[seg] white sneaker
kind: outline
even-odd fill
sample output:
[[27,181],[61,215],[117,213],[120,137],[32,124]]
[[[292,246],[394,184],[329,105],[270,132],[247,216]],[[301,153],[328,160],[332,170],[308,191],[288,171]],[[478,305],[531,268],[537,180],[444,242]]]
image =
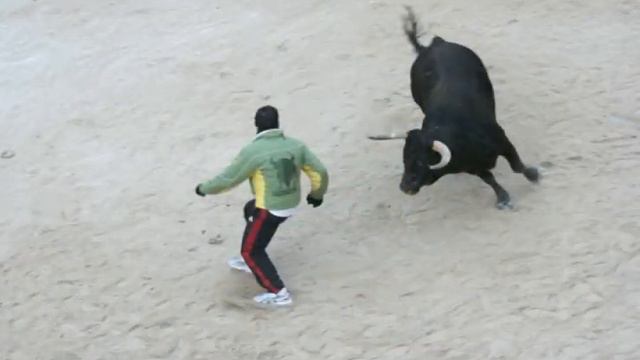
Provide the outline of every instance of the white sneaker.
[[248,273],[252,273],[251,269],[249,267],[241,256],[235,256],[230,258],[229,258],[227,262],[228,266],[235,270],[242,271]]
[[254,301],[262,305],[267,305],[284,306],[292,304],[292,299],[290,294],[285,287],[276,294],[270,292],[261,294],[255,297],[254,296]]

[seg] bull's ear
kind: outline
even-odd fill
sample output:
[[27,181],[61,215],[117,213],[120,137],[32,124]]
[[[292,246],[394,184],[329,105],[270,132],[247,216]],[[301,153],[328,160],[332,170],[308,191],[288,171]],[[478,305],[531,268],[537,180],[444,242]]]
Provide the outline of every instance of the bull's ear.
[[421,143],[425,146],[430,148],[432,145],[434,140],[432,136],[424,132],[420,132],[420,137]]
[[421,130],[419,129],[413,129],[409,131],[406,133],[407,141],[408,142],[417,146],[422,144],[423,140],[423,135]]

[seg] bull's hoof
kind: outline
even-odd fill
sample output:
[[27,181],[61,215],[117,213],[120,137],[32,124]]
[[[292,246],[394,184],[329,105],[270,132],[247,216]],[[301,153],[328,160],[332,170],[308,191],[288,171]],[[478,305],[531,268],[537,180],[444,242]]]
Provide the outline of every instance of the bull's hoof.
[[538,183],[540,179],[540,175],[538,169],[534,167],[529,167],[524,170],[524,175],[530,182],[534,183]]
[[511,200],[509,194],[505,191],[506,192],[502,192],[498,193],[498,197],[497,201],[496,206],[497,209],[502,210],[513,209],[513,205],[511,204]]
[[496,204],[496,208],[499,210],[513,210],[514,208],[514,207],[510,201],[511,200],[508,200],[504,201],[498,201]]

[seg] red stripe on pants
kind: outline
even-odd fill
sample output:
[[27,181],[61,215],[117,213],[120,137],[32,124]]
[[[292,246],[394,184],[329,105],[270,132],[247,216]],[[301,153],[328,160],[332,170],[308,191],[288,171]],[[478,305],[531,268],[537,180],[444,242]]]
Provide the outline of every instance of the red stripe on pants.
[[256,240],[261,229],[268,215],[268,211],[260,208],[258,217],[252,225],[249,235],[248,235],[241,253],[245,261],[254,274],[259,278],[261,283],[265,286],[266,289],[273,293],[277,293],[280,289],[275,288],[269,279],[265,275],[252,258],[251,254],[255,245]]

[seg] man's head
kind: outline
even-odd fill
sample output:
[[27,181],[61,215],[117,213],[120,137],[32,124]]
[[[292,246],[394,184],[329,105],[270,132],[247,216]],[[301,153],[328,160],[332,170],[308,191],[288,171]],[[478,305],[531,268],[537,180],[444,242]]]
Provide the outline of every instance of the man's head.
[[279,117],[278,112],[276,108],[272,106],[263,106],[256,111],[255,118],[255,124],[258,133],[268,130],[273,129],[279,128]]

